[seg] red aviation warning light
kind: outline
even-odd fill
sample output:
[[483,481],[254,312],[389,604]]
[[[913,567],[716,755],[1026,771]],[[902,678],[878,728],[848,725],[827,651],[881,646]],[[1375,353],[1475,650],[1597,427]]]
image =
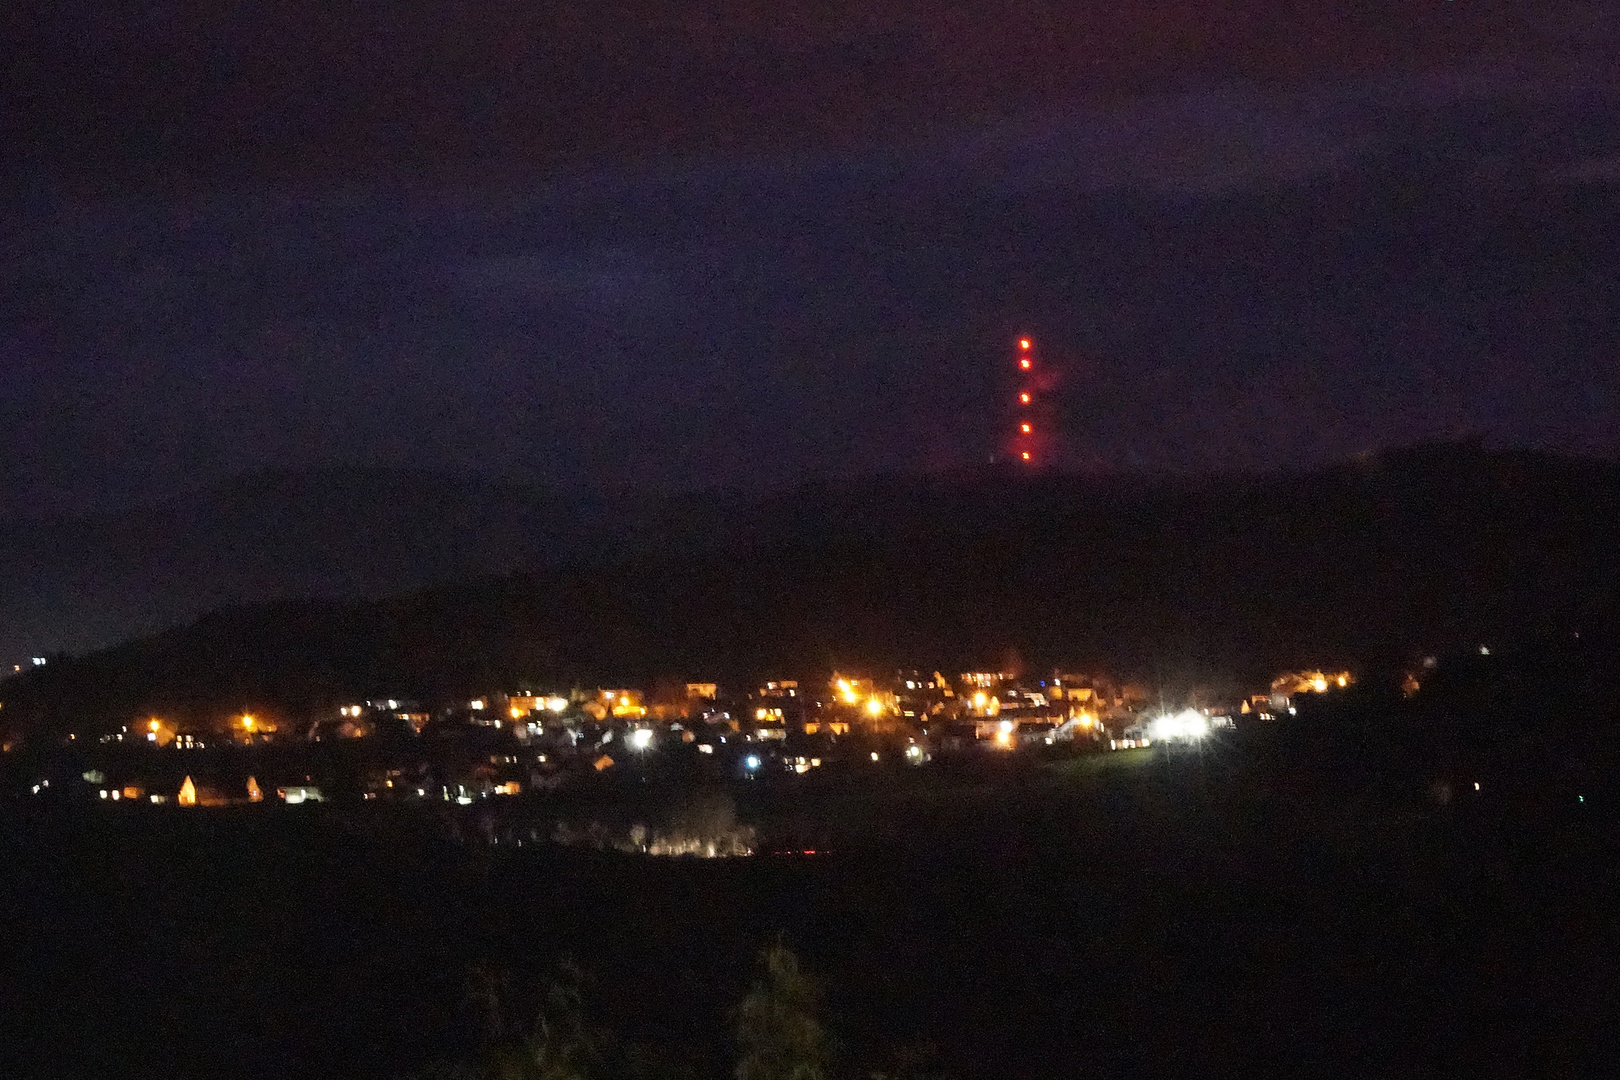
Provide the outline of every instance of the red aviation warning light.
[[[1029,420],[1021,418],[1014,439],[1015,449],[1021,462],[1033,464],[1034,433],[1033,425]],[[1015,354],[1019,371],[1027,377],[1033,372],[1032,339],[1028,336],[1017,339],[1017,350]],[[1030,408],[1034,403],[1034,386],[1026,381],[1018,390],[1018,403],[1021,408]]]

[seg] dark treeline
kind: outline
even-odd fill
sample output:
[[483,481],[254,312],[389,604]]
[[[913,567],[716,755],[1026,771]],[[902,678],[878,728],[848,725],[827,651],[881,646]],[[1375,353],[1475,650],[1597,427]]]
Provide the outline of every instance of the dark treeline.
[[1310,776],[1364,795],[1418,797],[1445,805],[1488,792],[1492,805],[1526,807],[1612,805],[1620,791],[1620,708],[1612,689],[1620,683],[1620,641],[1608,630],[1522,637],[1509,644],[1445,653],[1418,664],[1404,690],[1394,679],[1369,680],[1342,694],[1301,697],[1297,716],[1267,727],[1256,742],[1262,772]]
[[[719,1058],[720,1054],[694,1055],[668,1046],[628,1041],[593,1017],[588,1002],[590,976],[571,961],[563,961],[557,974],[540,986],[523,986],[508,972],[481,965],[470,969],[462,1003],[468,1024],[461,1055],[438,1060],[413,1076],[413,1080],[698,1080],[706,1074],[704,1057]],[[759,976],[728,1016],[736,1046],[734,1066],[727,1072],[738,1080],[900,1080],[930,1076],[928,1048],[912,1046],[895,1049],[890,1067],[874,1069],[839,1060],[838,1046],[824,1018],[824,988],[803,968],[797,955],[780,939],[760,951]]]

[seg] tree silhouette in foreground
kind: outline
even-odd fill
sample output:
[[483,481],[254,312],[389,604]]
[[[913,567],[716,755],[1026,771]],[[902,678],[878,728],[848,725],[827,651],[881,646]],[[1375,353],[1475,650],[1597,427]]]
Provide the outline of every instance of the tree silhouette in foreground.
[[824,1080],[830,1075],[832,1057],[830,1039],[820,1017],[821,993],[814,981],[803,972],[794,953],[779,941],[763,950],[760,958],[766,970],[735,1011],[735,1033],[740,1053],[735,1072],[736,1080]]
[[[532,1024],[513,1024],[512,980],[484,966],[471,971],[463,1003],[476,1034],[477,1048],[463,1060],[439,1062],[416,1074],[415,1080],[696,1080],[705,1073],[672,1048],[620,1041],[608,1029],[592,1023],[585,1008],[585,974],[565,961],[546,989]],[[823,994],[816,980],[803,970],[795,953],[780,940],[760,951],[761,974],[731,1014],[738,1056],[732,1073],[736,1080],[901,1080],[934,1075],[923,1067],[932,1051],[925,1047],[898,1047],[891,1065],[874,1071],[839,1063],[822,1011]]]

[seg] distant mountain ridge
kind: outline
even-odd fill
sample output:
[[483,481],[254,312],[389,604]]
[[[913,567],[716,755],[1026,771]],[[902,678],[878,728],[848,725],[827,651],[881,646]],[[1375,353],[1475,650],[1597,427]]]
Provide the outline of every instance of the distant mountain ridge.
[[[1027,476],[998,473],[816,485],[766,498],[694,497],[643,507],[561,500],[528,492],[436,490],[421,519],[435,538],[389,547],[398,530],[384,528],[332,541],[306,520],[264,550],[218,551],[197,581],[233,580],[220,567],[254,570],[237,588],[274,590],[275,603],[226,607],[196,623],[47,668],[3,685],[8,718],[111,715],[156,703],[197,711],[254,701],[295,709],[372,693],[450,695],[502,686],[810,673],[838,665],[995,663],[1013,649],[1033,664],[1068,663],[1159,671],[1262,673],[1270,666],[1306,662],[1394,663],[1421,649],[1611,624],[1620,606],[1620,466],[1607,462],[1448,444],[1391,451],[1306,474],[1196,478]],[[162,550],[176,578],[188,553],[253,534],[264,525],[230,498],[229,527]],[[375,586],[374,599],[298,600],[292,585],[313,580]],[[250,506],[292,505],[305,496],[248,486]],[[316,552],[330,557],[283,577],[291,558]],[[424,587],[441,567],[457,581]],[[370,550],[374,574],[354,570]],[[497,514],[486,536],[475,522]]]
[[545,552],[569,551],[580,543],[576,531],[598,516],[598,504],[588,497],[558,495],[532,486],[396,469],[331,469],[308,472],[265,472],[242,476],[144,506],[107,515],[0,524],[0,562],[8,585],[0,594],[0,655],[16,657],[56,650],[82,651],[187,620],[214,608],[283,598],[380,596],[448,579],[510,570]]

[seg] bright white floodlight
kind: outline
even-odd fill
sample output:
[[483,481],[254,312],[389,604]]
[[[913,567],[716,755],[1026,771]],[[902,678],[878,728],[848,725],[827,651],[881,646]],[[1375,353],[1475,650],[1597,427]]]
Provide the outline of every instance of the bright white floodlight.
[[1200,712],[1189,708],[1176,713],[1167,713],[1152,721],[1150,728],[1150,736],[1154,742],[1189,741],[1200,739],[1209,734],[1210,726],[1208,718]]

